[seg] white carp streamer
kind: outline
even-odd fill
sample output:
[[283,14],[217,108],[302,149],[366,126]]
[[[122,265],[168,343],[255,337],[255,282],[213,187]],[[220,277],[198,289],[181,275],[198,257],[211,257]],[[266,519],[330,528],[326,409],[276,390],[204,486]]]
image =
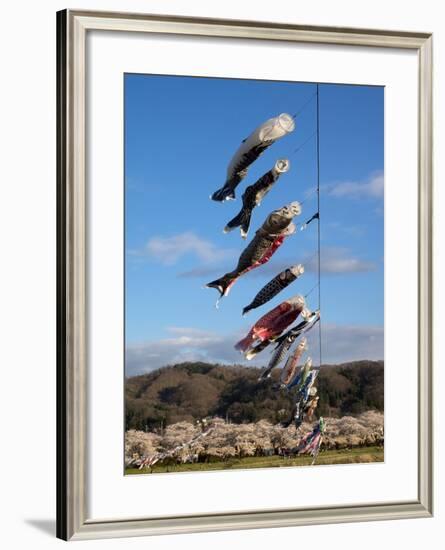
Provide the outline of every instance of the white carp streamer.
[[283,113],[268,120],[255,129],[242,143],[236,152],[229,164],[227,172],[226,181],[222,188],[212,194],[211,199],[220,202],[235,198],[235,189],[242,180],[247,174],[248,167],[272,144],[279,139],[292,132],[295,128],[295,123],[293,117],[287,113]]

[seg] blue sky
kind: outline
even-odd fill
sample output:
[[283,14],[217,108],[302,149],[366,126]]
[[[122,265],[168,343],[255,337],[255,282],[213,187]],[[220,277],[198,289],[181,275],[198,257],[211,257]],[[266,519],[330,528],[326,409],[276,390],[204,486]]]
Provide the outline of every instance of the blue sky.
[[[228,362],[243,362],[232,346],[259,317],[289,296],[307,293],[316,283],[317,222],[288,238],[269,263],[240,278],[217,310],[214,306],[217,296],[216,290],[201,288],[208,282],[233,269],[241,252],[270,212],[294,200],[304,201],[302,215],[294,221],[306,221],[316,210],[316,141],[313,135],[316,128],[315,84],[302,83],[141,75],[125,75],[125,92],[126,368],[128,374],[143,372],[169,363],[192,359]],[[319,87],[320,115],[321,253],[322,259],[321,297],[323,362],[383,358],[383,174],[384,90],[380,87],[323,85]],[[282,112],[295,113],[307,102],[306,108],[297,116],[295,132],[274,143],[249,169],[248,176],[237,188],[237,200],[219,203],[210,200],[209,195],[224,183],[228,163],[242,140],[264,121]],[[243,242],[238,231],[223,235],[224,225],[240,210],[242,190],[271,168],[278,158],[290,158],[291,168],[279,180],[253,214],[249,237]],[[250,302],[260,288],[283,268],[296,263],[307,265],[305,274],[268,304],[242,318],[241,309]],[[311,335],[314,360],[318,361],[318,330]],[[306,298],[309,308],[318,308],[318,295],[316,290]],[[267,351],[259,356],[256,364],[265,364],[270,356]],[[306,141],[296,154],[291,153]]]

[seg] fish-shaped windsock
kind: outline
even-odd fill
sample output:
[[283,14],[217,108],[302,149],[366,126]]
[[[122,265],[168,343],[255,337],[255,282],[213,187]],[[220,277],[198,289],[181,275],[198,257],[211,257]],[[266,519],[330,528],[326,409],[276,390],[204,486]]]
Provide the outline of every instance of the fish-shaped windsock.
[[300,264],[290,267],[279,273],[260,290],[252,301],[248,306],[244,307],[242,313],[244,315],[251,310],[259,307],[269,301],[300,276],[304,273],[304,267]]
[[[271,360],[268,366],[259,378],[263,379],[269,375],[270,371],[282,361],[286,353],[290,348],[295,340],[302,334],[311,328],[315,323],[314,319],[319,318],[319,311],[311,312],[305,307],[301,313],[303,320],[284,334],[272,340],[277,344]],[[249,351],[249,358],[251,359],[273,342],[271,340],[265,340]],[[275,360],[274,364],[271,363]]]
[[261,265],[267,262],[282,244],[287,236],[295,233],[295,226],[292,221],[293,218],[301,213],[301,207],[299,203],[295,201],[279,209],[274,211],[268,216],[263,224],[258,230],[252,240],[242,253],[239,258],[237,267],[220,278],[207,284],[207,288],[213,288],[217,289],[221,297],[226,296],[234,283],[240,276]]
[[[318,405],[319,400],[319,396],[314,396],[309,400],[304,409],[303,414],[306,415],[306,416],[308,420],[312,420],[312,418]],[[312,390],[316,390],[315,386],[314,388],[313,386]]]
[[316,379],[318,375],[319,370],[317,369],[311,369],[307,377],[304,381],[299,389],[299,393],[301,394],[304,401],[305,402],[309,399],[310,393],[311,390]]
[[298,429],[301,425],[303,421],[305,414],[309,421],[312,417],[318,404],[319,397],[316,396],[317,392],[317,387],[311,387],[306,398],[298,393],[298,399],[296,403],[292,414],[292,418],[287,422],[285,427],[289,426],[293,420],[296,428]]
[[255,323],[246,336],[235,345],[236,349],[244,353],[247,359],[249,359],[249,352],[255,343],[270,340],[281,334],[283,330],[295,321],[304,308],[305,302],[303,296],[297,295],[281,303],[262,317]]
[[161,452],[156,453],[156,454],[143,459],[139,462],[140,466],[139,469],[142,469],[144,467],[149,467],[160,461],[173,456],[184,449],[188,447],[190,448],[201,439],[205,437],[214,431],[215,427],[211,426],[204,431],[199,432],[189,440],[182,443],[167,451]]
[[282,335],[276,340],[278,348],[281,345],[283,341],[288,340],[292,342],[302,334],[307,332],[314,327],[316,323],[320,320],[320,311],[316,310],[312,312],[306,310],[302,316],[303,320],[298,324]]
[[303,354],[307,349],[307,341],[305,337],[303,337],[296,347],[294,351],[287,361],[281,373],[280,379],[281,383],[284,387],[288,387],[294,379],[298,370],[298,364],[300,359]]
[[248,232],[252,213],[254,208],[259,205],[264,197],[269,191],[281,175],[289,170],[290,164],[287,159],[280,159],[275,163],[274,167],[265,174],[255,183],[247,187],[242,196],[243,205],[239,213],[230,221],[229,221],[224,229],[224,234],[240,226],[241,237],[246,239]]
[[258,380],[260,381],[265,379],[269,377],[272,370],[276,367],[282,362],[293,343],[295,339],[284,339],[275,349],[269,362],[266,368],[262,371]]
[[297,390],[300,395],[305,383],[310,375],[312,371],[312,360],[309,356],[305,362],[298,371],[296,369],[293,373],[292,378],[291,376],[286,386],[288,390],[296,386],[297,386]]
[[320,417],[319,422],[315,426],[312,431],[302,438],[299,443],[296,450],[300,454],[308,454],[312,455],[314,459],[312,463],[314,463],[319,451],[325,429],[325,425],[323,417]]
[[293,117],[285,112],[276,117],[269,119],[254,130],[250,136],[244,140],[233,157],[228,167],[226,181],[223,187],[212,194],[211,199],[219,202],[235,198],[235,189],[237,186],[247,174],[247,169],[266,149],[276,141],[294,130],[295,124]]
[[306,229],[309,224],[316,219],[319,220],[319,212],[316,212],[314,215],[303,224],[301,225],[300,229],[301,231]]
[[310,421],[314,412],[318,404],[317,388],[312,385],[308,393],[308,397],[306,400],[300,392],[297,393],[297,398],[290,418],[286,421],[281,422],[281,425],[286,428],[290,425],[293,421],[297,429],[301,426],[305,414]]

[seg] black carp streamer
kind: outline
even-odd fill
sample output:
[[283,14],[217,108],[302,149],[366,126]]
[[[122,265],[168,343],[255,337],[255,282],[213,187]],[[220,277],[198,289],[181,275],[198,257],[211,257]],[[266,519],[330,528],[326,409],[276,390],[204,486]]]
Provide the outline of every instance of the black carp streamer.
[[263,199],[277,181],[281,175],[289,170],[290,164],[287,159],[279,159],[275,164],[273,168],[267,172],[255,183],[247,187],[242,196],[243,205],[240,211],[232,220],[228,222],[224,229],[224,233],[227,233],[240,226],[240,231],[242,238],[246,238],[249,230],[252,213],[255,207],[260,205]]
[[273,298],[304,273],[304,267],[300,264],[292,266],[284,270],[277,275],[260,290],[250,304],[244,307],[242,313],[244,315],[253,309],[255,309],[265,304]]

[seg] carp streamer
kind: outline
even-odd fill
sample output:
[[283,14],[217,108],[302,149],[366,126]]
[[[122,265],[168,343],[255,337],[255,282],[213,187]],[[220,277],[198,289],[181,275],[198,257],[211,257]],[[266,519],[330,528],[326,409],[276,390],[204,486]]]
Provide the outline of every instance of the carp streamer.
[[260,205],[262,200],[276,182],[281,175],[289,170],[290,162],[284,158],[276,162],[273,168],[261,177],[257,182],[252,185],[248,186],[242,196],[243,205],[239,213],[230,221],[229,221],[224,229],[224,233],[231,231],[237,227],[240,227],[241,237],[246,239],[250,225],[252,213],[255,207]]
[[295,233],[296,228],[292,221],[293,218],[301,213],[301,208],[299,203],[295,201],[272,212],[257,231],[253,239],[242,253],[234,270],[211,282],[206,285],[209,288],[214,288],[218,290],[220,297],[227,296],[231,287],[240,276],[269,261],[272,256],[283,243],[286,237]]
[[283,302],[261,317],[252,327],[245,338],[239,341],[235,346],[236,349],[244,353],[247,359],[251,358],[250,353],[255,343],[260,342],[270,341],[280,335],[289,325],[295,321],[298,316],[303,310],[305,306],[305,301],[302,296],[298,295]]
[[243,316],[251,310],[259,307],[269,301],[304,273],[304,267],[300,264],[290,267],[278,274],[261,289],[249,305],[243,308]]
[[321,445],[325,428],[325,423],[323,417],[320,417],[318,422],[310,433],[303,437],[298,446],[296,450],[297,454],[310,454],[313,458],[312,465],[314,464],[319,452]]
[[247,174],[248,167],[269,147],[277,140],[292,132],[295,128],[295,123],[293,117],[287,113],[283,113],[266,121],[253,131],[248,138],[244,139],[232,159],[228,167],[226,181],[223,187],[211,195],[212,200],[220,202],[230,199],[235,199],[235,189],[242,180]]

